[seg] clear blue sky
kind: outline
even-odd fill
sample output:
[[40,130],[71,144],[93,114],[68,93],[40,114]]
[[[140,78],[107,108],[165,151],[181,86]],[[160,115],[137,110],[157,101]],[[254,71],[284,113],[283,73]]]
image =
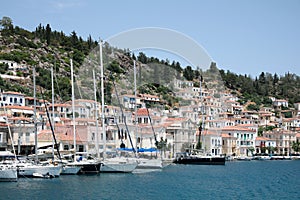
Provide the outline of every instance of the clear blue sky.
[[229,0],[225,1],[219,0],[189,0],[185,1],[163,0],[118,0],[101,1],[93,0],[20,0],[11,0],[9,1],[2,1],[0,9],[0,17],[7,16],[12,18],[14,24],[32,31],[41,23],[45,25],[49,23],[53,30],[64,31],[68,36],[73,30],[85,39],[90,33],[94,39],[105,39],[119,33],[130,29],[146,27],[158,27],[171,29],[182,33],[192,38],[204,48],[221,69],[229,70],[239,74],[249,74],[253,76],[259,75],[261,71],[282,74],[289,71],[300,76],[300,0]]

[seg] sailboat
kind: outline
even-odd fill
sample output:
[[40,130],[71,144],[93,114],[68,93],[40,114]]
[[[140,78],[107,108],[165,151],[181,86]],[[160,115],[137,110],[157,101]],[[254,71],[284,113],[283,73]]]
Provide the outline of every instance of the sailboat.
[[35,129],[34,127],[35,133],[35,162],[30,162],[26,160],[20,160],[18,164],[17,162],[18,172],[19,170],[18,176],[21,177],[42,177],[47,175],[53,177],[59,177],[62,169],[61,165],[60,165],[53,163],[42,164],[38,163],[38,159],[37,148],[38,147],[37,142],[37,129],[36,108],[36,93],[35,72],[35,68],[33,68],[34,89],[34,123]]
[[75,122],[75,118],[74,91],[74,84],[73,63],[72,59],[70,59],[71,65],[71,75],[72,95],[72,112],[73,124],[73,131],[74,137],[73,135],[74,143],[74,147],[75,153],[74,158],[74,162],[66,164],[68,165],[65,165],[70,167],[73,166],[80,167],[78,174],[98,174],[100,171],[101,166],[101,162],[97,159],[93,158],[89,156],[87,157],[83,157],[83,155],[82,155],[76,159],[76,133]]
[[15,166],[11,165],[0,164],[0,182],[5,181],[5,182],[10,181],[16,181],[18,180],[17,169]]
[[[101,78],[101,111],[103,139],[104,143],[103,148],[104,149],[103,154],[103,158],[102,165],[100,171],[103,173],[129,173],[133,171],[137,166],[137,162],[129,159],[122,156],[118,156],[111,158],[107,158],[106,155],[106,135],[105,126],[104,105],[104,87],[103,76],[104,74],[102,54],[102,41],[99,42],[100,54],[100,58]],[[95,102],[97,102],[96,95],[95,76],[94,78],[94,90]]]
[[[80,169],[81,168],[77,166],[73,166],[66,160],[62,160],[60,156],[59,151],[58,152],[60,158],[58,159],[60,160],[54,161],[62,165],[62,168],[61,175],[74,175],[78,173]],[[51,75],[52,93],[52,124],[50,120],[49,121],[50,125],[53,130],[53,134],[55,129],[54,116],[55,118],[54,113],[55,115],[54,110],[54,79],[53,68],[51,68]],[[53,141],[52,150],[52,156],[54,159],[54,143]],[[48,112],[47,113],[48,115]]]
[[[128,158],[129,160],[137,162],[137,166],[133,172],[134,173],[141,173],[154,171],[161,170],[163,167],[162,160],[160,159],[152,159],[136,157],[131,157],[133,158]],[[134,59],[134,90],[135,100],[137,97],[136,90],[136,64]],[[135,103],[135,127],[137,127],[137,109],[136,100]],[[131,150],[127,149],[127,150],[132,151],[135,153],[136,153],[136,151],[133,147]],[[118,99],[118,97],[117,90],[115,86],[116,95]],[[126,151],[126,149],[122,148],[120,149]],[[121,105],[120,106],[122,112],[122,108]],[[126,128],[127,128],[126,122],[125,124]],[[149,115],[150,120],[151,122],[151,119]],[[118,103],[120,104],[120,102]],[[153,130],[153,127],[152,128]],[[155,133],[154,134],[155,136]]]
[[[17,169],[16,164],[16,156],[15,151],[13,146],[13,148],[14,154],[8,151],[0,151],[0,161],[1,159],[0,168],[0,182],[5,181],[5,182],[12,181],[17,181],[18,179]],[[11,136],[11,132],[9,130],[10,134]]]

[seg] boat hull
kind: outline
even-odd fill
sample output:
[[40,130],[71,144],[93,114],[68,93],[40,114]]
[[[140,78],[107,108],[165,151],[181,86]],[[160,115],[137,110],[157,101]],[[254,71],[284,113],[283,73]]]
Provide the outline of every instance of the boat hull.
[[225,157],[187,157],[185,158],[176,158],[174,161],[174,163],[179,164],[185,164],[202,165],[225,165]]
[[79,174],[98,174],[100,172],[101,164],[100,162],[93,162],[95,163],[89,162],[79,162],[75,164],[72,164],[78,167],[80,167],[80,169],[78,173]]
[[70,166],[66,165],[68,166],[63,166],[62,170],[61,175],[74,175],[78,174],[81,169],[81,167],[79,166]]
[[18,166],[19,170],[18,176],[21,177],[34,177],[34,173],[35,174],[47,175],[46,174],[53,176],[53,177],[57,177],[61,175],[60,174],[62,170],[62,166],[45,166],[33,165],[29,165],[27,166]]
[[18,178],[17,171],[17,169],[7,168],[5,169],[0,169],[0,182],[16,182]]
[[137,167],[137,163],[126,163],[122,164],[114,163],[109,163],[103,162],[100,171],[102,173],[131,173]]

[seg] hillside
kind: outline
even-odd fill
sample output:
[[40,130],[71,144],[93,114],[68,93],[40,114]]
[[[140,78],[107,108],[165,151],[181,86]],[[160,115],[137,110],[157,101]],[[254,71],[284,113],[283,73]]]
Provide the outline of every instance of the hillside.
[[[95,70],[97,82],[99,86],[99,47],[98,42],[93,40],[90,35],[86,40],[78,36],[74,30],[69,36],[62,32],[52,30],[49,24],[45,26],[40,24],[33,32],[29,31],[17,26],[14,26],[10,18],[3,17],[1,21],[0,42],[0,60],[12,61],[18,64],[21,68],[14,71],[9,70],[9,65],[0,63],[0,74],[5,75],[10,75],[21,79],[0,78],[0,89],[7,91],[16,91],[32,96],[32,70],[35,66],[37,73],[36,81],[37,85],[38,95],[41,95],[41,88],[44,91],[46,98],[50,100],[51,94],[51,68],[54,68],[56,101],[64,102],[71,99],[70,68],[70,59],[73,58],[75,77],[77,87],[76,94],[78,98],[91,98],[93,89],[93,84],[92,71]],[[107,104],[118,104],[114,98],[116,89],[119,94],[133,94],[134,89],[133,80],[133,61],[136,60],[137,72],[137,80],[139,93],[144,93],[158,95],[161,97],[165,105],[172,106],[178,105],[179,101],[182,104],[188,104],[175,96],[171,82],[176,79],[194,82],[194,86],[199,86],[199,79],[200,75],[204,77],[206,89],[214,87],[218,90],[224,90],[228,89],[239,97],[241,104],[245,104],[250,101],[256,103],[248,108],[258,110],[260,106],[269,106],[271,103],[269,97],[274,97],[278,99],[287,99],[291,103],[300,102],[300,77],[292,73],[288,73],[283,76],[274,75],[262,72],[260,76],[253,79],[249,76],[245,75],[238,75],[231,72],[217,69],[216,64],[212,63],[210,69],[206,71],[197,70],[193,69],[189,66],[182,68],[179,62],[158,59],[153,57],[149,58],[143,52],[136,56],[127,50],[122,50],[113,48],[107,42],[103,46],[103,55],[105,83],[105,100]],[[117,88],[113,86],[117,84]]]

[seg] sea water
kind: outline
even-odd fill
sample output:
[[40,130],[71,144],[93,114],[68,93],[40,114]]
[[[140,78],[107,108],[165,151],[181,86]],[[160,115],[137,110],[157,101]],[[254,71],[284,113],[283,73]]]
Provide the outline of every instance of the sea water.
[[0,182],[0,199],[28,199],[32,200],[37,199],[41,200],[50,199],[104,199],[128,199],[132,200],[163,199],[255,199],[300,199],[300,161],[235,161],[233,162],[226,162],[226,166],[192,165],[170,165],[160,171],[147,173],[129,174],[112,174],[86,175],[76,175],[62,176],[52,179],[37,179],[21,178],[16,182]]

